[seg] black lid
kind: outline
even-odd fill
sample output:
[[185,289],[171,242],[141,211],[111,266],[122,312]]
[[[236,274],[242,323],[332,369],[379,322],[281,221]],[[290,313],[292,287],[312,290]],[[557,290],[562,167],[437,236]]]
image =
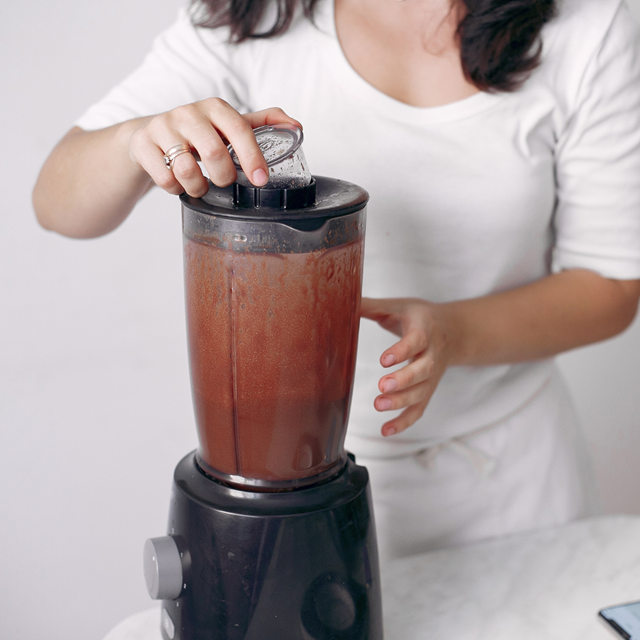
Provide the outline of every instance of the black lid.
[[251,221],[296,222],[313,222],[315,227],[326,219],[347,215],[363,209],[368,202],[369,194],[362,188],[352,183],[326,177],[316,176],[307,187],[288,189],[265,189],[254,187],[245,187],[236,183],[228,187],[220,188],[210,182],[209,191],[201,198],[194,198],[183,193],[180,197],[184,207],[201,213],[234,219]]

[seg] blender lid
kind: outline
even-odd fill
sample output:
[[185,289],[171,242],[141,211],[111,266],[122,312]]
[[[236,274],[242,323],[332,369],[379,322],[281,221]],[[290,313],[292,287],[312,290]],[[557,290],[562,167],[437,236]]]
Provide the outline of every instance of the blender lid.
[[[296,125],[281,124],[277,125],[266,125],[253,130],[260,149],[264,155],[268,167],[273,166],[294,155],[301,145],[303,141],[303,132]],[[228,149],[236,168],[242,170],[237,155],[232,146],[228,144]]]
[[[315,176],[311,185],[298,189],[254,189],[244,188],[236,183],[226,187],[218,187],[209,182],[209,192],[201,198],[195,198],[184,193],[180,196],[183,206],[191,210],[218,217],[242,220],[293,222],[298,221],[315,221],[319,225],[325,220],[350,214],[365,208],[369,198],[367,191],[355,184],[340,180],[319,176]],[[292,192],[303,193],[309,190],[315,195],[313,201],[301,206],[283,206],[283,202],[267,202],[270,196],[283,197]],[[249,198],[245,203],[242,193],[264,196],[259,204]]]

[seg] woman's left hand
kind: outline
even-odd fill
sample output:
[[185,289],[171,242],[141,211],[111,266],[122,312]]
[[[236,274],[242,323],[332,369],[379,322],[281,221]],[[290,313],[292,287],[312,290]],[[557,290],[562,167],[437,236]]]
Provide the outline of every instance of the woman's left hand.
[[512,289],[476,298],[437,304],[419,299],[363,299],[361,315],[402,338],[382,354],[380,361],[384,368],[406,362],[405,366],[381,378],[379,382],[380,395],[373,402],[378,412],[405,408],[400,415],[382,426],[382,435],[387,436],[404,431],[421,417],[447,367],[460,365],[485,366],[532,361],[551,357],[556,354],[617,335],[631,324],[636,314],[640,297],[640,280],[612,280],[588,270],[570,269],[544,277],[534,282]]
[[445,318],[438,313],[438,306],[424,300],[411,298],[391,299],[380,299],[362,298],[361,317],[376,321],[381,327],[402,338],[384,352],[379,360],[384,368],[406,362],[405,366],[381,378],[378,385],[381,393],[373,402],[378,411],[405,409],[402,413],[382,426],[382,436],[389,436],[405,430],[421,417],[449,363],[452,342],[445,326]]

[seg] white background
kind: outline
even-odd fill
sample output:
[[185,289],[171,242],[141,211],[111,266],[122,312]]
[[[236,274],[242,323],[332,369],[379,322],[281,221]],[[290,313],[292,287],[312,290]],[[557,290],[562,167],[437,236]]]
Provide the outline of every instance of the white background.
[[[147,196],[118,231],[96,241],[75,241],[43,231],[35,222],[29,195],[45,156],[81,112],[133,68],[145,53],[154,35],[173,21],[179,0],[112,0],[105,2],[31,0],[27,2],[2,2],[0,10],[0,178],[4,204],[0,217],[0,636],[4,640],[100,640],[120,619],[150,605],[141,571],[141,548],[145,538],[164,534],[173,468],[181,456],[196,446],[189,387],[183,314],[180,211],[177,200],[158,191]],[[620,338],[561,357],[562,362],[589,436],[606,512],[640,513],[640,322]],[[633,0],[633,8],[640,17],[640,0]]]

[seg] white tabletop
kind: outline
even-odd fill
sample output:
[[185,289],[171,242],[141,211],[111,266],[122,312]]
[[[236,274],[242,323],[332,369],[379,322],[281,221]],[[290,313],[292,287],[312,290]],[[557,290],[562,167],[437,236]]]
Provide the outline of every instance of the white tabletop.
[[[597,619],[598,610],[607,606],[640,599],[640,516],[607,516],[575,522],[567,526],[425,554],[397,561],[390,566],[383,577],[383,596],[385,640],[609,640],[614,638]],[[103,640],[161,640],[158,607],[130,616],[110,632]]]

